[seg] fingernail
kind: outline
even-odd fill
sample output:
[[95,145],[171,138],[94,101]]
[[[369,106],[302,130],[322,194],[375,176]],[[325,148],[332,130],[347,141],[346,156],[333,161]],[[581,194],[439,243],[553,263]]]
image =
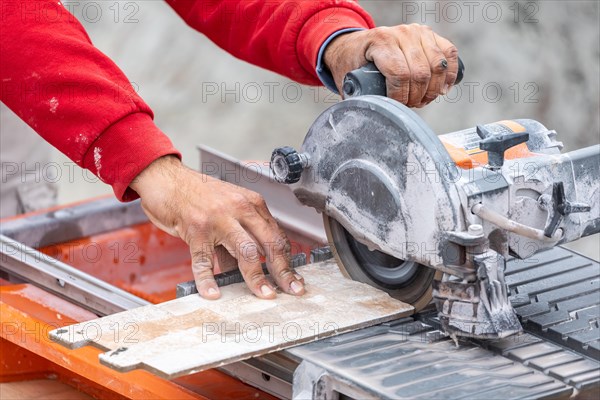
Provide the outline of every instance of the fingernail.
[[208,294],[209,296],[213,296],[218,294],[218,290],[216,288],[212,287],[211,286],[208,290]]
[[296,273],[294,275],[297,280],[302,281],[303,279],[304,278],[300,275]]
[[448,93],[449,89],[450,88],[448,84],[445,84],[441,92],[442,95],[446,95]]
[[290,285],[291,290],[295,293],[298,294],[302,292],[303,288],[303,286],[297,281],[292,281]]
[[267,285],[263,285],[262,287],[261,285],[261,291],[262,295],[268,297],[268,296],[272,296],[274,293],[274,291],[268,286]]

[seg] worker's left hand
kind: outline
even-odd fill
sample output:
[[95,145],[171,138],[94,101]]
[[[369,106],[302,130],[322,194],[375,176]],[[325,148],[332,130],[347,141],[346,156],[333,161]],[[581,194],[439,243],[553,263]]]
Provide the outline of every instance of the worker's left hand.
[[270,213],[260,195],[247,189],[218,180],[187,168],[175,156],[165,156],[156,160],[139,174],[129,186],[141,196],[142,208],[153,223],[166,232],[183,239],[190,246],[192,269],[198,291],[203,298],[216,299],[221,295],[214,278],[214,267],[218,264],[222,272],[238,266],[248,287],[258,298],[273,299],[276,295],[273,285],[265,276],[261,267],[260,256],[264,256],[271,276],[280,289],[289,294],[301,295],[305,292],[303,278],[290,269],[290,244],[286,236]]
[[440,95],[446,94],[456,80],[458,69],[458,51],[450,41],[434,33],[430,27],[423,25],[412,24],[390,27],[381,27],[343,34],[335,38],[327,47],[324,54],[324,62],[331,72],[340,94],[344,76],[349,72],[365,65],[369,62],[373,62],[386,78],[387,96],[396,100],[410,107],[423,107]]

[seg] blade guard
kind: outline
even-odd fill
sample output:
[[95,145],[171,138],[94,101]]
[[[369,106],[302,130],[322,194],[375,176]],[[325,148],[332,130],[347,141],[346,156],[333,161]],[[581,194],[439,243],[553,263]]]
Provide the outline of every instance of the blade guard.
[[[299,179],[290,186],[300,202],[316,209],[337,221],[357,241],[367,246],[371,250],[378,250],[402,260],[411,261],[446,272],[455,279],[456,266],[462,264],[462,253],[448,237],[449,232],[463,232],[467,230],[457,182],[464,177],[462,172],[439,139],[415,113],[396,101],[381,96],[360,96],[336,104],[320,115],[307,134],[298,158],[305,160]],[[443,328],[453,336],[502,337],[520,331],[520,325],[508,300],[502,271],[504,264],[479,257],[476,262],[471,262],[469,272],[460,279],[435,282],[434,293]],[[475,314],[463,312],[465,308],[477,308]],[[464,302],[455,302],[454,297],[463,298]]]
[[302,154],[310,160],[299,181],[291,186],[296,196],[303,204],[313,207],[338,221],[359,241],[372,249],[379,250],[398,258],[413,261],[430,266],[443,265],[444,242],[443,232],[463,229],[460,215],[460,200],[454,183],[458,178],[455,164],[438,138],[415,113],[396,101],[378,96],[360,96],[339,103],[326,110],[315,122],[309,131],[302,146]]

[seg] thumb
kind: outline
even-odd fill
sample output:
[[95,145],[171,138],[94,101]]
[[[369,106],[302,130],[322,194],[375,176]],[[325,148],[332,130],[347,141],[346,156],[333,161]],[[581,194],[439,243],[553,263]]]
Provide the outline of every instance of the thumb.
[[192,270],[198,292],[203,298],[212,300],[220,298],[220,291],[214,278],[213,259],[215,252],[214,246],[206,242],[193,241],[189,244],[191,254]]

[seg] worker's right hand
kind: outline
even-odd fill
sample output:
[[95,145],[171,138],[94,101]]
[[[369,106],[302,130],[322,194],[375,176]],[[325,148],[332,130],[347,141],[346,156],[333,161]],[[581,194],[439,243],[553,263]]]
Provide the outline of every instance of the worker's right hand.
[[167,233],[183,239],[190,247],[193,273],[198,291],[203,298],[213,299],[220,298],[220,292],[214,278],[213,269],[220,246],[224,247],[230,255],[236,258],[241,272],[249,288],[259,298],[271,299],[276,296],[274,288],[262,271],[260,256],[265,255],[270,274],[281,289],[289,294],[300,295],[304,293],[303,278],[290,270],[290,243],[268,210],[262,197],[254,192],[210,177],[187,168],[175,156],[166,156],[156,160],[140,173],[129,186],[140,195],[143,209],[152,222]]
[[422,107],[435,100],[437,96],[446,94],[455,83],[458,70],[458,51],[450,41],[438,35],[428,26],[416,24],[392,26],[341,34],[326,46],[324,60],[332,74],[338,89],[342,94],[343,77],[349,72],[372,61],[386,78],[387,96],[396,100],[410,107]]

